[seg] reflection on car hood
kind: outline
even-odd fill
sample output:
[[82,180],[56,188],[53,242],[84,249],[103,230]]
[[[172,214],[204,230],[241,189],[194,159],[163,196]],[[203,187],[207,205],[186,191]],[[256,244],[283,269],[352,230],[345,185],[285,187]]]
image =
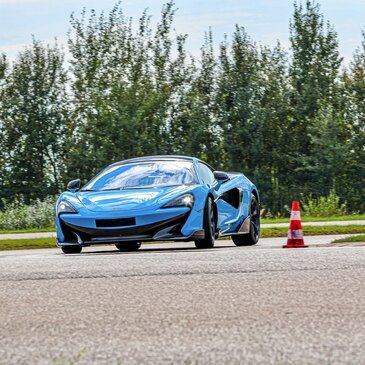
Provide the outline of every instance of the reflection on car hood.
[[168,201],[173,198],[183,193],[183,192],[191,189],[191,187],[185,186],[173,186],[171,187],[157,188],[108,191],[82,192],[77,193],[77,197],[82,204],[89,210],[97,212],[109,212],[145,209],[148,207],[155,205],[161,205],[160,200]]

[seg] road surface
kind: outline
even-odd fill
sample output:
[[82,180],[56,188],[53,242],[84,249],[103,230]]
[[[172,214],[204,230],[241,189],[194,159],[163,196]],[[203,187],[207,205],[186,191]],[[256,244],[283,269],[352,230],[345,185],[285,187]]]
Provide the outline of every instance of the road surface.
[[262,239],[257,247],[235,247],[231,241],[220,241],[217,248],[206,250],[195,250],[190,243],[146,245],[137,253],[122,253],[109,246],[88,248],[82,254],[64,255],[57,249],[18,251],[4,251],[0,253],[0,364],[243,364],[362,364],[365,357],[365,247],[313,247],[324,237],[306,238],[306,242],[312,247],[301,249],[280,249],[284,239]]

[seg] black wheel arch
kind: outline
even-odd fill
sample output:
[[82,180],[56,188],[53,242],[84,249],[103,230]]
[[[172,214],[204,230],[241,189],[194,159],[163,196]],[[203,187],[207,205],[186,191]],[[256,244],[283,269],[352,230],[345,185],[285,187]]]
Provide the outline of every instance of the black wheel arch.
[[261,208],[261,204],[259,196],[257,189],[253,189],[251,193],[252,194],[254,195],[258,203],[259,207],[259,209]]
[[216,226],[216,230],[217,232],[218,217],[217,204],[216,206],[215,200],[211,192],[209,192],[207,196],[207,200],[208,199],[210,198],[212,201],[213,210],[214,216]]

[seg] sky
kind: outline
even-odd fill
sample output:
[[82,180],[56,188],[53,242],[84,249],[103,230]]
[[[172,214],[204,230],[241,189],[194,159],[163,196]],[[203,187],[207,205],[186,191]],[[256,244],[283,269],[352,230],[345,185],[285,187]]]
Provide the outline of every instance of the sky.
[[[205,32],[212,28],[215,45],[223,40],[224,34],[232,35],[236,24],[245,27],[247,32],[254,41],[263,45],[274,45],[279,41],[284,48],[289,49],[289,22],[293,12],[293,0],[175,0],[177,11],[174,24],[175,32],[188,34],[187,49],[192,55],[198,55],[203,41]],[[83,8],[109,12],[117,0],[0,0],[0,52],[5,52],[10,60],[14,60],[18,52],[31,43],[32,35],[37,39],[51,43],[55,37],[60,44],[66,44],[69,27],[69,18],[71,13],[79,14]],[[349,63],[356,48],[360,46],[362,41],[361,33],[365,28],[365,0],[319,0],[322,12],[327,20],[335,27],[339,37],[341,55],[345,60],[345,64]],[[162,5],[168,0],[123,0],[122,7],[126,16],[132,16],[136,21],[146,7],[154,22],[158,20]]]

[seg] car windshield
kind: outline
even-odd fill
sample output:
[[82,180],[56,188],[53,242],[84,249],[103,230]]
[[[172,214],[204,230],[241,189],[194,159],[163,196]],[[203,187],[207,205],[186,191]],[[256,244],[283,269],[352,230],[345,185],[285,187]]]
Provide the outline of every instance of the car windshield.
[[188,161],[178,161],[151,161],[139,163],[134,163],[110,166],[101,172],[83,187],[82,191],[94,191],[113,190],[126,189],[149,188],[183,185],[189,185],[198,184],[198,180],[194,171],[193,163]]

